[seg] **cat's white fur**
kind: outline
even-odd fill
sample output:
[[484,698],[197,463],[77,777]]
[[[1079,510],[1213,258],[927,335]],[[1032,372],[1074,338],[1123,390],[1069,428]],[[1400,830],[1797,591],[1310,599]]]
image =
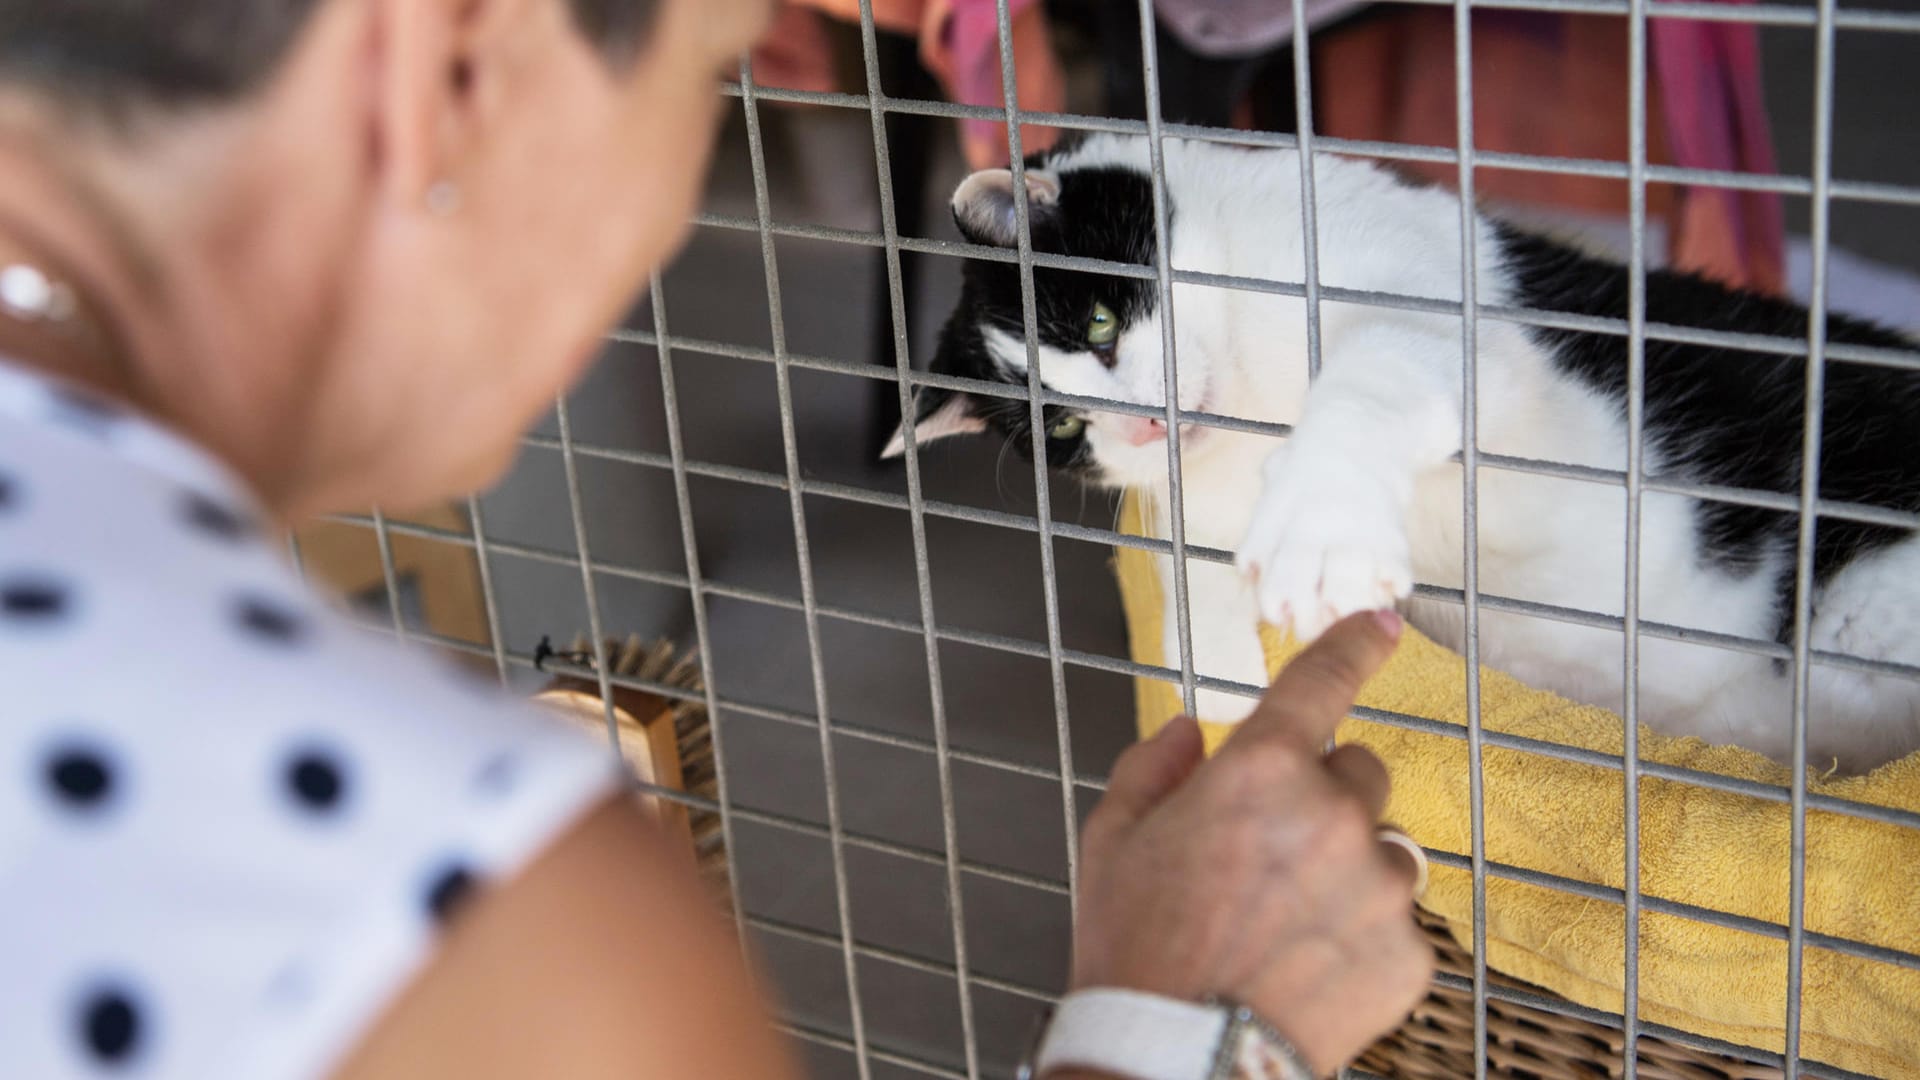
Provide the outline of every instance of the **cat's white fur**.
[[[1193,663],[1198,674],[1252,685],[1266,682],[1255,623],[1263,617],[1310,640],[1339,617],[1406,598],[1414,581],[1463,588],[1463,468],[1447,459],[1461,448],[1462,327],[1458,317],[1322,301],[1322,374],[1309,393],[1304,302],[1297,298],[1177,282],[1173,287],[1180,407],[1298,425],[1288,441],[1216,428],[1186,428],[1181,437],[1186,542],[1238,551],[1238,566],[1188,561]],[[1624,611],[1626,498],[1620,487],[1483,467],[1478,482],[1479,592],[1616,616]],[[1452,191],[1409,187],[1361,163],[1320,157],[1317,168],[1318,274],[1323,285],[1459,301],[1461,275],[1459,202]],[[1169,252],[1177,269],[1292,281],[1304,280],[1298,158],[1294,154],[1167,140],[1164,171],[1178,214]],[[1484,318],[1477,322],[1478,445],[1484,452],[1622,470],[1628,436],[1617,405],[1557,371],[1519,324]],[[1639,637],[1638,715],[1657,730],[1739,744],[1784,760],[1791,754],[1791,684],[1766,656],[1644,634]],[[1690,499],[1649,491],[1642,498],[1640,619],[1751,638],[1769,638],[1775,616],[1772,573],[1735,578],[1698,562]],[[1831,580],[1811,629],[1814,649],[1920,663],[1920,543],[1912,539],[1858,560]],[[1480,608],[1480,659],[1535,685],[1618,711],[1623,701],[1623,643],[1620,631]],[[1920,746],[1920,683],[1816,663],[1810,678],[1809,760],[1862,770]],[[1162,312],[1128,329],[1110,371],[1090,355],[1040,348],[1045,382],[1065,393],[1163,405]],[[1168,536],[1168,461],[1163,441],[1135,446],[1120,415],[1092,413],[1086,435],[1104,482],[1141,491]],[[1058,171],[1107,163],[1147,171],[1145,142],[1097,136],[1048,164]],[[1464,644],[1462,606],[1414,598],[1404,606],[1412,623],[1445,644]],[[1478,220],[1480,303],[1510,302],[1489,224]],[[1197,699],[1203,718],[1236,721],[1251,708],[1246,696],[1208,688]],[[990,329],[989,349],[1011,372],[1024,372],[1028,353],[1020,340]],[[1169,609],[1164,656],[1178,665],[1177,620]]]

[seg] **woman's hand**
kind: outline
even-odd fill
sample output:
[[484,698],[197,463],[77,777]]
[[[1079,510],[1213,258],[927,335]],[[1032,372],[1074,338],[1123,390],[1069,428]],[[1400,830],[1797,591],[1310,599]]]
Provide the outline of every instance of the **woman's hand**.
[[1363,683],[1391,654],[1402,626],[1396,615],[1353,616],[1334,627],[1284,670],[1254,712],[1211,760],[1202,761],[1202,736],[1192,719],[1180,718],[1118,759],[1106,796],[1085,823],[1080,917],[1075,944],[1073,988],[1120,987],[1193,1001],[1216,994],[1245,1004],[1288,1037],[1316,1070],[1331,1073],[1396,1024],[1423,995],[1432,973],[1433,955],[1409,916],[1416,867],[1406,852],[1376,839],[1376,822],[1388,795],[1388,774],[1372,753],[1353,745],[1326,754],[1323,749]]

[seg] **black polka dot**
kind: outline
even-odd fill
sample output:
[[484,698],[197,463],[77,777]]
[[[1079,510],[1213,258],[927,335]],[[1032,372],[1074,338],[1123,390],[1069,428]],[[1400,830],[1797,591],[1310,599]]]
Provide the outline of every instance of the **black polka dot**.
[[141,1009],[132,996],[123,988],[109,986],[100,988],[87,995],[81,1004],[78,1019],[78,1033],[85,1052],[96,1062],[106,1065],[122,1065],[131,1062],[139,1052],[143,1026]]
[[248,538],[254,531],[253,523],[244,515],[225,505],[197,492],[188,492],[184,499],[184,517],[189,524],[205,534],[224,541],[236,541]]
[[0,512],[10,511],[16,507],[18,500],[17,484],[11,477],[0,473]]
[[71,603],[70,595],[64,587],[49,580],[33,578],[15,578],[0,582],[0,617],[17,624],[44,623],[60,619],[66,615]]
[[274,1006],[290,1008],[302,1005],[311,998],[314,991],[313,972],[307,964],[291,960],[279,969],[271,978],[264,990],[265,999]]
[[65,386],[56,386],[51,389],[51,410],[53,418],[68,426],[96,436],[106,435],[123,414],[120,409],[95,394]]
[[324,814],[337,810],[344,803],[349,787],[345,767],[337,755],[321,750],[304,750],[295,754],[288,763],[285,775],[287,789],[297,805],[315,814]]
[[236,617],[240,626],[248,635],[267,642],[285,645],[295,644],[306,636],[308,625],[301,615],[276,601],[257,596],[242,596],[236,604]]
[[472,872],[464,864],[454,863],[444,867],[431,876],[424,899],[427,911],[437,921],[444,924],[453,918],[473,893],[478,883]]
[[112,799],[115,788],[115,769],[108,755],[98,747],[69,745],[57,749],[47,757],[44,776],[49,792],[59,802],[70,809],[85,811],[95,810],[105,805]]
[[519,760],[511,751],[501,751],[485,760],[474,775],[474,787],[479,794],[485,797],[499,797],[510,793],[515,785],[519,771]]

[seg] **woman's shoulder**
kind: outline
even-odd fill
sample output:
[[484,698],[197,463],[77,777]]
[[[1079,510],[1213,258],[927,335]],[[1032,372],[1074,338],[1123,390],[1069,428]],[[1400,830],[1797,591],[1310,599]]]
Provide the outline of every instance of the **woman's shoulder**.
[[10,958],[0,989],[8,1036],[0,1042],[0,1075],[62,1077],[139,1059],[144,1076],[289,1075],[342,1050],[429,953],[440,923],[478,885],[513,874],[615,788],[615,758],[600,744],[511,700],[483,680],[360,628],[307,586],[243,497],[213,470],[169,467],[124,452],[145,435],[115,418],[80,416],[67,428],[0,412],[0,787],[0,953]]
[[380,731],[395,744],[422,743],[499,725],[526,726],[528,713],[486,681],[358,624],[301,578],[283,537],[270,529],[251,498],[213,459],[138,418],[51,388],[40,416],[7,399],[13,373],[0,366],[0,684],[75,703],[173,713],[168,725],[186,733],[240,716],[256,728],[272,715],[342,716],[368,711],[412,716],[414,721]]

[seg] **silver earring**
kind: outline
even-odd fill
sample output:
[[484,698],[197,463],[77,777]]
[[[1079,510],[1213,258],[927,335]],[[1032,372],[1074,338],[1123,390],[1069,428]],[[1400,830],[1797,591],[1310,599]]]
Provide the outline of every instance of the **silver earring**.
[[434,183],[426,192],[425,203],[428,210],[436,216],[444,217],[452,215],[459,209],[461,202],[461,191],[458,185],[451,181],[444,180]]
[[0,312],[22,321],[64,322],[72,316],[76,305],[72,289],[31,264],[16,263],[0,268]]

